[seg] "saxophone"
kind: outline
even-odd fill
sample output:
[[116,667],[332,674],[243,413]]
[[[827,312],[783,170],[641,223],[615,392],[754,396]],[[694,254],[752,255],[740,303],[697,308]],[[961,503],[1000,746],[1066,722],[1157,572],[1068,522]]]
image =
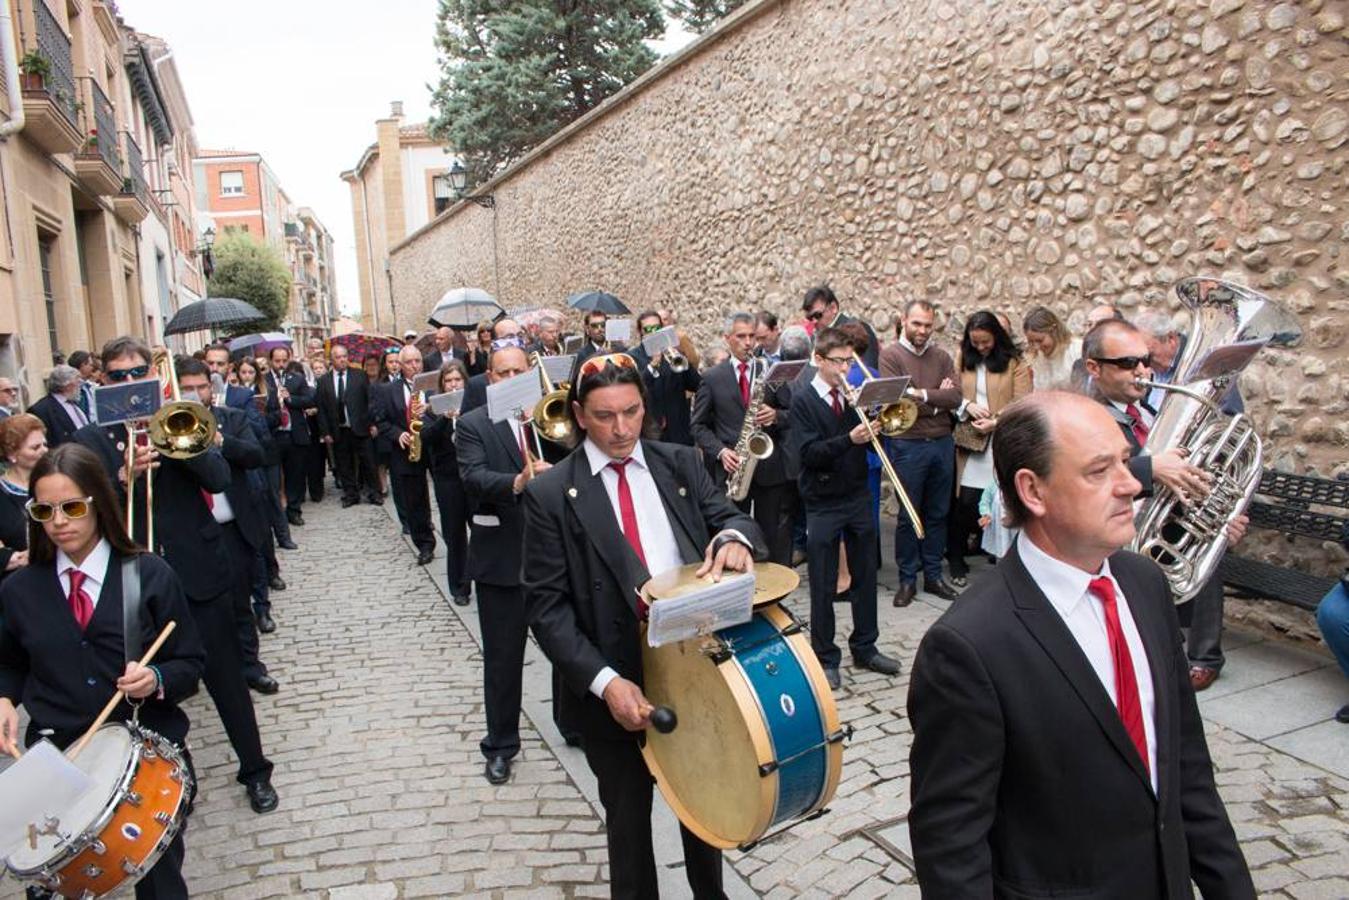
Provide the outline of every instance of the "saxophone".
[[422,454],[422,442],[420,433],[423,427],[422,417],[424,410],[424,404],[421,399],[421,392],[412,392],[410,396],[410,414],[409,431],[412,435],[408,450],[408,459],[411,463],[420,461]]
[[744,501],[750,489],[754,471],[759,461],[772,455],[775,447],[771,437],[756,424],[756,417],[764,402],[765,383],[759,372],[758,360],[750,367],[753,377],[750,397],[734,451],[741,461],[739,468],[727,477],[726,496],[736,502]]

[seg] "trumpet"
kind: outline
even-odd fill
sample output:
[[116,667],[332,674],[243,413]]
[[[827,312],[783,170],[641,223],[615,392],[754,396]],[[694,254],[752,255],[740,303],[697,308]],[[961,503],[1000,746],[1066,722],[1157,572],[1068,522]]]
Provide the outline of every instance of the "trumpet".
[[532,363],[537,366],[542,382],[544,395],[535,405],[532,420],[535,433],[550,441],[568,446],[575,442],[575,427],[570,418],[568,398],[570,383],[560,381],[556,386],[551,382],[542,361],[542,355],[536,351],[532,356]]
[[[843,378],[839,386],[846,400],[854,409],[861,423],[870,427],[870,441],[873,450],[879,458],[885,473],[893,489],[912,525],[915,534],[920,541],[926,534],[920,518],[901,482],[876,432],[876,424],[882,423],[879,417],[874,424],[857,404],[859,390]],[[898,402],[890,406],[901,406]]]
[[688,370],[689,364],[687,357],[676,348],[669,348],[648,363],[648,370],[653,378],[660,378],[659,363],[663,359],[669,364],[671,371],[675,374],[682,374]]
[[[919,410],[916,402],[907,396],[896,402],[884,406],[876,413],[881,432],[885,437],[896,437],[911,428],[918,418]],[[852,355],[865,380],[869,382],[874,379],[867,367],[859,357],[855,349]]]

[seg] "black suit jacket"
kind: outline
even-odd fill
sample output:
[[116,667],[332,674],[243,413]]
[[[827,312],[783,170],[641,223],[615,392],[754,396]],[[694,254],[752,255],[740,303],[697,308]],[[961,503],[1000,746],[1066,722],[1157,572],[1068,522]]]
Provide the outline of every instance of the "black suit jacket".
[[[424,356],[423,365],[423,371],[429,372],[436,371],[443,365],[446,360],[445,355],[441,353],[438,349],[432,349],[429,353]],[[450,358],[457,359],[462,362],[466,362],[466,351],[451,346]]]
[[407,406],[404,396],[404,382],[400,379],[376,386],[372,398],[372,413],[379,435],[390,449],[390,470],[396,474],[412,474],[423,473],[427,470],[428,459],[424,452],[421,460],[415,462],[408,459],[408,450],[399,445],[400,436],[408,430]]
[[866,332],[868,339],[868,345],[866,351],[861,356],[865,364],[873,371],[879,371],[879,358],[880,346],[878,338],[873,328],[865,321],[841,313],[836,319],[832,327],[837,327],[854,322],[860,324]]
[[26,498],[11,493],[0,486],[0,584],[4,583],[9,574],[6,570],[13,553],[27,549],[29,520],[25,507]]
[[66,410],[54,396],[47,394],[34,403],[27,411],[39,418],[45,425],[48,448],[54,448],[70,440],[78,430],[78,426]]
[[[707,467],[718,484],[725,485],[726,473],[717,455],[725,448],[734,449],[742,429],[746,408],[741,399],[737,361],[732,357],[705,372],[692,404],[691,429],[695,444],[702,449]],[[776,423],[764,429],[773,441],[775,448],[771,455],[757,464],[753,479],[753,484],[770,486],[781,484],[787,480],[785,454],[776,448],[786,445],[787,436],[787,415],[780,415]],[[781,386],[765,389],[765,404],[783,411],[790,398],[790,391]],[[765,361],[752,359],[766,372]]]
[[[291,443],[297,446],[308,446],[311,442],[306,410],[314,408],[316,403],[315,392],[308,384],[302,372],[288,372],[283,375],[282,381],[290,395],[285,404],[289,412]],[[280,405],[278,398],[277,380],[273,372],[269,370],[265,375],[268,394],[267,413],[268,425],[274,433],[281,427]]]
[[470,376],[465,385],[465,392],[460,411],[462,415],[480,407],[485,406],[487,401],[486,393],[487,383],[487,377],[485,372]]
[[234,514],[235,521],[248,545],[256,550],[264,540],[269,540],[269,525],[250,485],[249,471],[266,465],[266,454],[256,439],[246,414],[242,410],[227,407],[214,409],[219,430],[223,437],[219,452],[230,465],[231,481],[224,493]]
[[814,508],[836,505],[853,500],[869,503],[867,445],[855,445],[848,436],[851,429],[859,423],[855,413],[844,403],[844,416],[836,416],[831,408],[810,383],[792,385],[792,402],[790,412],[790,432],[793,455],[799,462],[798,488],[803,501]]
[[263,450],[266,466],[278,463],[279,459],[265,413],[265,394],[263,403],[259,404],[254,398],[258,396],[252,389],[234,385],[227,385],[225,397],[225,405],[244,414],[256,441]]
[[1129,446],[1130,450],[1129,471],[1142,486],[1139,497],[1150,497],[1154,489],[1152,473],[1152,458],[1143,452],[1143,445],[1139,443],[1133,431],[1131,418],[1103,396],[1094,388],[1091,395],[1100,402],[1116,422]]
[[[648,576],[624,537],[601,479],[591,473],[584,447],[578,447],[567,459],[529,484],[524,493],[525,541],[531,552],[525,557],[524,582],[527,613],[535,637],[564,680],[565,688],[558,698],[561,722],[590,738],[636,739],[613,720],[605,704],[588,689],[603,667],[610,666],[620,675],[641,685],[641,653],[636,589]],[[643,440],[642,447],[686,564],[701,559],[711,538],[724,529],[736,529],[752,543],[758,560],[767,557],[762,534],[752,518],[739,512],[709,476],[693,448]]]
[[[81,634],[53,564],[31,565],[11,575],[0,590],[3,625],[0,629],[0,695],[24,704],[36,727],[54,729],[60,744],[77,737],[96,717],[115,689],[115,682],[126,666],[123,628],[121,556],[114,550],[92,619]],[[165,699],[148,698],[141,707],[139,721],[180,745],[188,731],[188,719],[177,705],[195,692],[205,667],[205,655],[193,617],[184,602],[180,581],[162,559],[149,553],[137,556],[142,589],[142,646],[147,648],[170,619],[177,625],[154,661],[163,679]],[[124,702],[113,712],[114,721],[130,720],[131,708]]]
[[666,359],[662,358],[656,369],[658,376],[651,372],[649,356],[639,343],[631,353],[642,372],[650,405],[649,416],[660,426],[661,441],[695,446],[691,426],[691,404],[688,394],[697,391],[702,383],[702,377],[696,368],[690,365],[684,373],[674,373]]
[[[347,420],[353,434],[359,437],[368,437],[370,421],[370,387],[364,371],[349,366],[346,371],[346,383],[343,398]],[[318,381],[316,391],[319,427],[322,435],[335,437],[339,431],[340,417],[338,407],[336,371],[328,371]]]
[[[218,449],[212,447],[202,454],[184,461],[160,456],[158,469],[153,470],[156,548],[179,577],[190,601],[201,602],[211,600],[228,591],[233,582],[229,557],[221,530],[206,504],[203,493],[221,493],[228,489],[232,480],[230,465]],[[116,486],[124,509],[126,501],[125,490],[117,476],[125,461],[126,432],[123,424],[108,426],[89,425],[76,433],[74,440],[93,450],[99,457]],[[143,545],[145,534],[145,475],[137,481],[134,494],[136,534],[132,537]]]
[[1217,790],[1169,587],[1159,568],[1141,556],[1121,550],[1110,557],[1110,569],[1124,592],[1141,636],[1154,685],[1158,790],[1157,795],[1112,702],[1066,624],[1030,577],[1016,545],[998,565],[963,595],[924,636],[914,665],[907,707],[915,735],[910,757],[913,801],[909,821],[917,873],[925,898],[991,897],[1190,898],[1192,877],[1206,897],[1242,900],[1256,894]]
[[424,451],[427,455],[435,478],[456,480],[460,479],[455,438],[458,418],[431,415],[427,417],[426,424],[422,432]]

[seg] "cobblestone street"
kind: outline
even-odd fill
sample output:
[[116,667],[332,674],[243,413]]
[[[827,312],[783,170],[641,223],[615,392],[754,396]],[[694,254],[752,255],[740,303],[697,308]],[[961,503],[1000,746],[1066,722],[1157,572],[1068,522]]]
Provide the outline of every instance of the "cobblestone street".
[[[549,717],[549,667],[531,643],[527,662],[524,745],[509,785],[487,785],[477,744],[482,726],[476,608],[454,608],[444,598],[444,560],[419,569],[387,510],[365,505],[342,511],[333,500],[306,506],[307,526],[295,530],[301,549],[282,558],[289,589],[274,598],[278,632],[263,638],[264,658],[281,684],[280,694],[255,698],[266,751],[275,762],[280,809],[262,817],[250,812],[222,731],[204,692],[189,704],[202,791],[187,833],[187,873],[193,896],[231,898],[311,896],[342,900],[428,896],[607,897],[604,839],[593,783],[580,752],[564,746]],[[893,566],[882,571],[882,649],[903,659],[907,672],[896,680],[844,668],[839,716],[856,729],[832,812],[769,840],[746,854],[728,853],[728,893],[733,897],[918,897],[908,864],[908,724],[902,713],[909,667],[923,632],[941,612],[935,600],[896,611],[889,602]],[[1208,731],[1222,792],[1263,895],[1294,898],[1349,898],[1349,780],[1209,719]],[[1230,632],[1229,698],[1309,675],[1339,678],[1329,659],[1277,644],[1265,648],[1261,663],[1246,659],[1261,643],[1252,635]],[[664,897],[687,897],[673,817],[662,808],[656,831]],[[1334,708],[1319,695],[1307,701],[1309,713],[1326,720]],[[6,881],[0,897],[21,897],[13,881]],[[803,615],[809,606],[800,594],[789,605]],[[1349,734],[1330,734],[1342,749]],[[849,627],[841,607],[840,634]]]

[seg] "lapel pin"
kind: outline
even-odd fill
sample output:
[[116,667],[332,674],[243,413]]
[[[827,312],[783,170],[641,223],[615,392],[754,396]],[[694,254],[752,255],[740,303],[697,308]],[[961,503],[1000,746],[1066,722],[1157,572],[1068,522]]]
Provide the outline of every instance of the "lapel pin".
[[573,499],[576,499],[578,495],[578,490],[574,487],[569,487],[567,491],[568,496]]
[[116,445],[117,451],[125,451],[126,447],[125,442],[118,441]]
[[685,497],[687,495],[687,491],[685,487],[681,485],[678,489],[678,493],[681,497]]

